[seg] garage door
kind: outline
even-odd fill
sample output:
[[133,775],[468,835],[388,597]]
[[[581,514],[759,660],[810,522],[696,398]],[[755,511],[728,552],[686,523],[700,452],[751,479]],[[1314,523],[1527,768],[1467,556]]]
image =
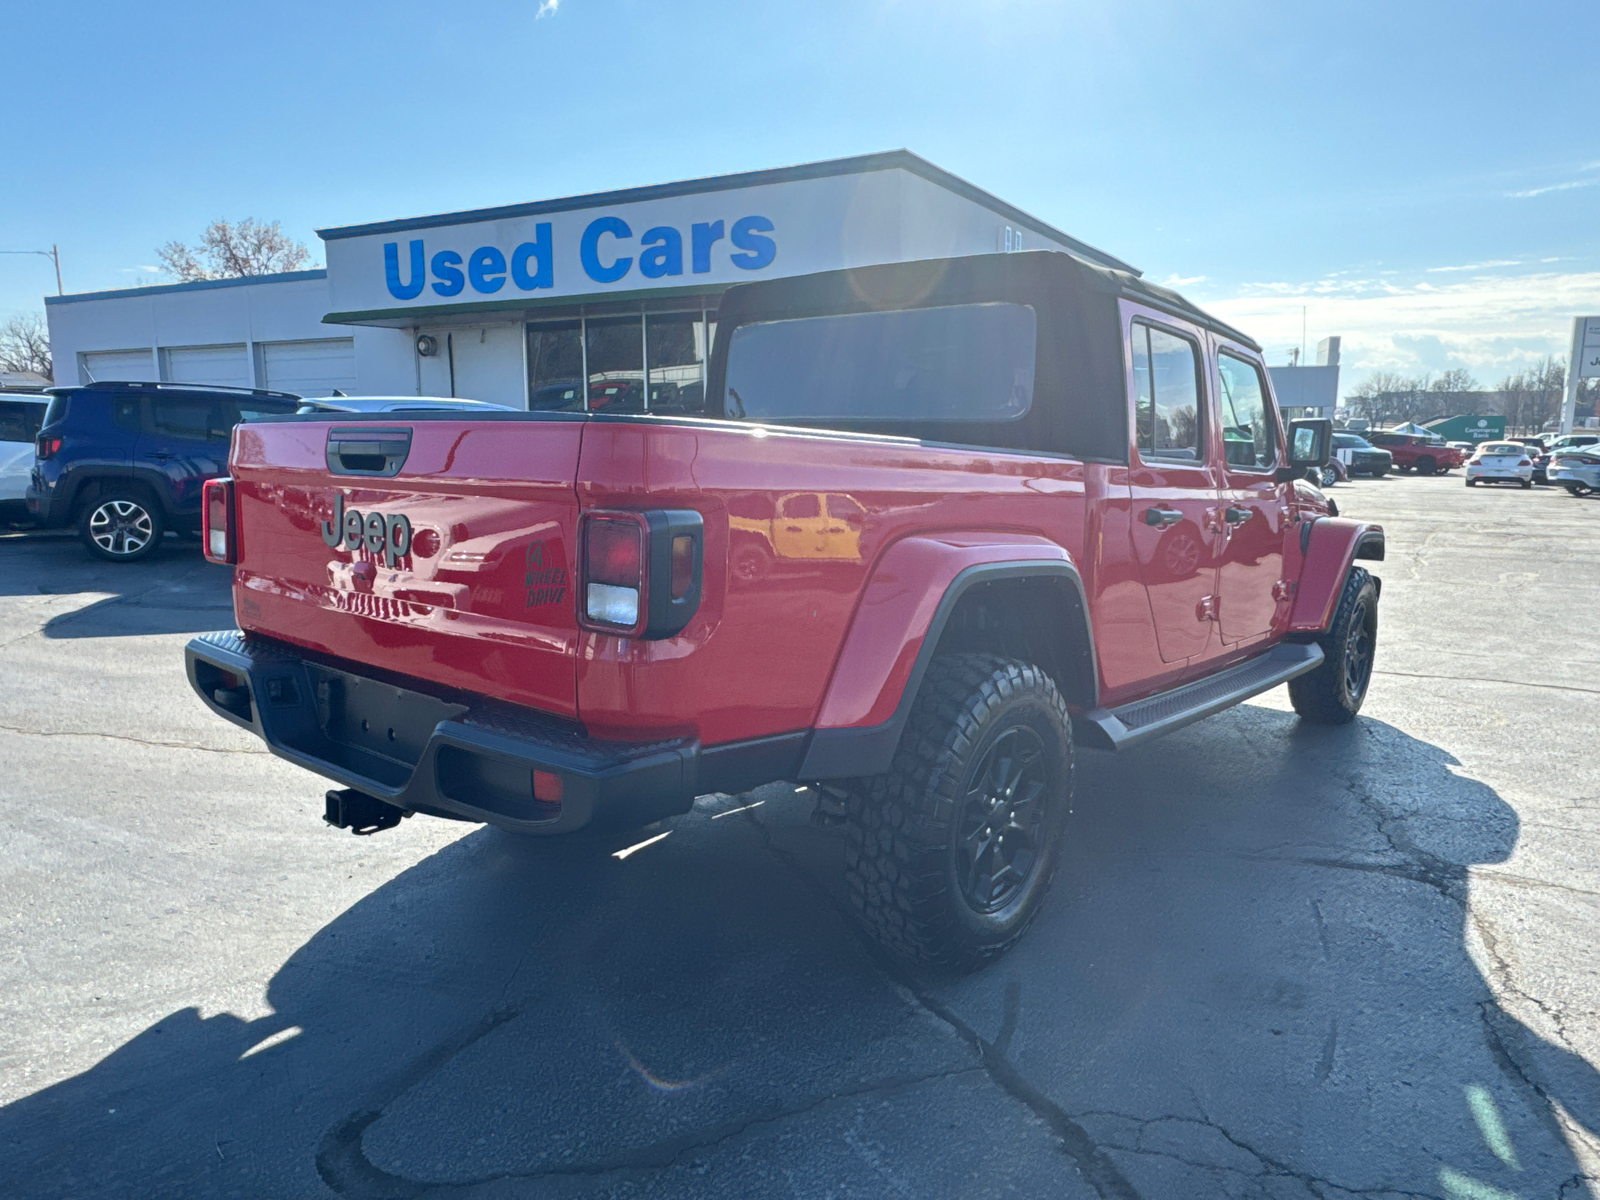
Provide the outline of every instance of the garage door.
[[261,345],[267,388],[309,396],[326,396],[337,390],[349,394],[355,391],[355,352],[352,338],[265,343]]
[[162,348],[165,381],[180,383],[252,387],[254,380],[246,347],[242,344],[212,346]]
[[152,352],[148,348],[137,350],[86,352],[80,353],[80,382],[85,384],[96,381],[155,381],[157,377]]

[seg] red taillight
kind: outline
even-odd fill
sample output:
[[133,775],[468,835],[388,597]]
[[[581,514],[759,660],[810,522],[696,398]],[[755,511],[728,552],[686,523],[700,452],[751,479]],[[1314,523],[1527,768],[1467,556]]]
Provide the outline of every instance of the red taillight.
[[232,478],[220,478],[207,481],[204,486],[202,512],[203,554],[210,561],[230,565],[237,561],[237,544],[234,514],[234,488]]
[[63,440],[59,437],[39,437],[36,443],[36,458],[42,461],[50,459],[60,450]]
[[637,588],[641,584],[642,561],[642,528],[637,522],[623,519],[597,518],[588,522],[586,552],[587,579],[592,582]]
[[671,547],[671,596],[674,601],[680,600],[688,594],[693,586],[696,561],[694,537],[686,535],[673,536]]
[[1522,466],[1530,466],[1534,464],[1527,458],[1522,458],[1517,465]]
[[655,639],[672,636],[682,630],[696,611],[701,599],[704,534],[702,516],[694,510],[663,509],[635,512],[596,510],[584,514],[580,522],[579,589],[579,625],[600,633]]

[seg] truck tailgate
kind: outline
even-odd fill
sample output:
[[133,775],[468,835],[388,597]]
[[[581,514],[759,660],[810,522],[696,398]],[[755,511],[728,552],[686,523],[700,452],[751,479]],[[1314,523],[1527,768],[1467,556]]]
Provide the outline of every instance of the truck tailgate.
[[237,426],[233,451],[238,561],[233,594],[239,627],[348,660],[570,716],[575,715],[577,632],[571,590],[577,507],[575,480],[584,425],[581,420],[423,418],[400,412],[378,422],[304,419],[252,422]]

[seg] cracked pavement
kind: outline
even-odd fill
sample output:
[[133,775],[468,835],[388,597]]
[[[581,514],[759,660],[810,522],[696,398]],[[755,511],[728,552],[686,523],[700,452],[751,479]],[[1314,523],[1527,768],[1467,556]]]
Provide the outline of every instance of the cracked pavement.
[[[1549,491],[1467,491],[1452,477],[1358,481],[1335,489],[1342,509],[1388,525],[1378,677],[1359,723],[1343,730],[1299,728],[1280,691],[1120,757],[1083,753],[1068,854],[1040,922],[1009,956],[966,979],[907,970],[860,937],[845,910],[840,831],[812,826],[810,796],[788,785],[701,799],[693,813],[630,837],[532,841],[420,817],[376,838],[351,838],[320,823],[321,785],[204,711],[183,680],[180,647],[192,632],[231,625],[225,575],[182,542],[129,569],[94,564],[67,538],[0,536],[0,1169],[6,1196],[676,1197],[1425,1197],[1466,1200],[1600,1198],[1600,658],[1587,625],[1600,582],[1600,505]],[[664,831],[669,834],[619,861],[612,852]]]

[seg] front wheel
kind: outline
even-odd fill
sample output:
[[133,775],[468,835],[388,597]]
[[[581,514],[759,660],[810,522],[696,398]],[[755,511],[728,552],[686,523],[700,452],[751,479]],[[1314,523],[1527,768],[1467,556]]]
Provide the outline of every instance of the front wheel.
[[91,553],[105,560],[115,562],[132,562],[146,557],[160,544],[165,528],[165,520],[159,505],[153,503],[147,493],[137,488],[115,488],[104,491],[85,505],[79,520],[80,539]]
[[1334,725],[1348,723],[1359,713],[1372,675],[1378,623],[1378,587],[1367,570],[1355,566],[1350,571],[1331,627],[1318,641],[1325,659],[1318,668],[1289,682],[1291,705],[1302,719],[1315,723]]
[[850,782],[846,873],[852,902],[869,931],[886,947],[910,959],[970,971],[1004,952],[1021,937],[1039,910],[1057,866],[1072,797],[1073,749],[1069,714],[1052,680],[1038,666],[983,653],[935,658],[922,684],[889,772]]

